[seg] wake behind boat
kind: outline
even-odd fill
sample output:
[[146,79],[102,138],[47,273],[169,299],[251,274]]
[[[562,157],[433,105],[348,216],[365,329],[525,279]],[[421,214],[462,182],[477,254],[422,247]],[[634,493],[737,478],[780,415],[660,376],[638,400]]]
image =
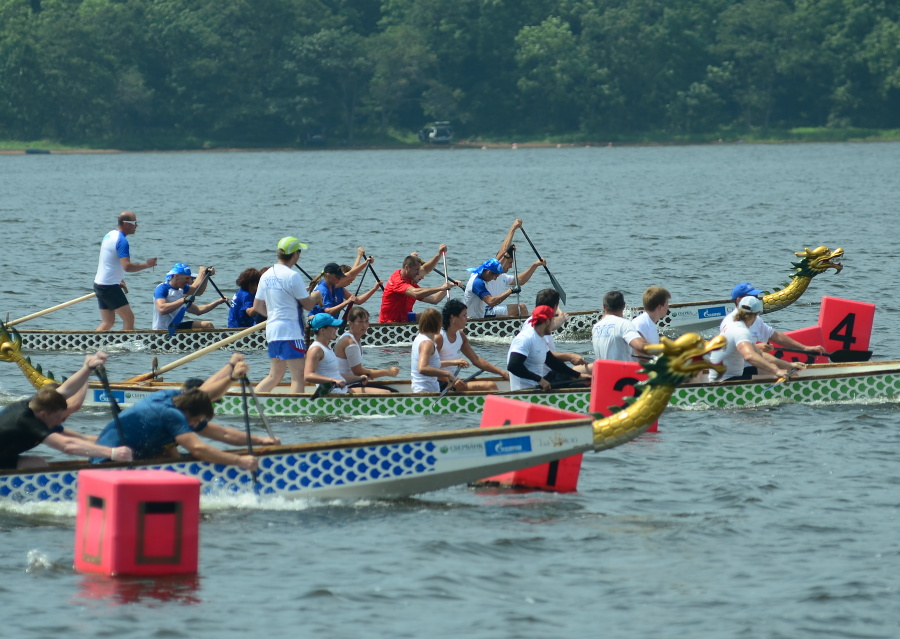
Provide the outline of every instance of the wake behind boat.
[[[86,330],[26,330],[18,330],[22,340],[22,348],[27,351],[58,351],[63,350],[84,351],[117,348],[140,351],[161,352],[190,352],[234,336],[242,329],[195,329],[175,332],[171,338],[166,330],[147,330],[99,332]],[[830,269],[840,272],[843,267],[840,261],[844,253],[842,249],[831,250],[824,246],[795,253],[801,259],[792,265],[791,281],[786,287],[763,296],[764,314],[784,309],[798,300],[807,289],[813,277]],[[716,328],[723,317],[735,309],[731,299],[670,304],[669,313],[658,322],[660,332],[672,337],[689,332],[701,332]],[[511,340],[522,327],[523,318],[485,318],[467,320],[466,333],[470,339],[486,338]],[[369,346],[387,346],[412,343],[418,331],[416,323],[372,323],[364,343]],[[592,327],[601,317],[603,311],[595,309],[569,313],[569,321],[554,334],[559,339],[588,339]],[[226,348],[244,351],[265,349],[267,345],[263,332],[253,332],[229,344]],[[624,314],[626,318],[636,317],[644,310],[640,307],[629,307]],[[7,323],[10,328],[25,318]]]

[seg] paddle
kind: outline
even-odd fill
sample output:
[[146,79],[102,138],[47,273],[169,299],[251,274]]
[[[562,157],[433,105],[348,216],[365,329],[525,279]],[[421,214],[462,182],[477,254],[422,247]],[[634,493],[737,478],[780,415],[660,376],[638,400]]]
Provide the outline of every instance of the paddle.
[[[445,279],[445,283],[449,281],[446,274],[439,269],[435,268],[434,267],[433,271],[440,276],[443,276]],[[462,283],[458,280],[454,280],[451,281],[453,281],[455,285],[462,287]],[[449,296],[449,292],[448,290],[448,294]]]
[[19,323],[42,316],[61,309],[92,298],[96,296],[96,293],[91,293],[60,304],[20,318],[6,322],[6,326],[13,326]]
[[[553,287],[559,294],[561,300],[564,304],[566,301],[566,296],[565,292],[559,283],[550,271],[548,267],[545,265],[543,266],[551,281]],[[525,231],[524,228],[521,228],[524,236],[530,245],[538,260],[544,260],[541,256]]]
[[[517,289],[521,290],[518,280],[518,272],[517,265],[516,250],[514,245],[510,245],[509,251],[511,252],[513,258],[514,268],[514,272],[515,280],[514,285]],[[520,305],[520,293],[516,291],[517,305]]]
[[101,365],[96,368],[95,372],[101,383],[108,398],[117,432],[122,446],[127,446],[123,428],[119,416],[121,409],[114,396],[105,370],[105,366]]
[[[245,427],[247,438],[247,447],[249,456],[253,456],[252,439],[250,428],[249,409],[247,395],[248,380],[244,375],[240,379],[242,394],[242,402]],[[259,493],[259,484],[256,470],[251,472],[255,492]]]
[[213,281],[211,277],[207,277],[209,282],[220,296],[220,297],[224,299],[226,304],[229,308],[233,306],[231,299],[227,298]]
[[824,356],[829,358],[832,362],[839,363],[843,363],[869,361],[873,353],[872,351],[839,350],[832,352],[819,353],[815,351],[785,348],[775,345],[775,350],[779,351],[802,354],[808,355],[812,357]]
[[313,393],[311,399],[318,399],[323,397],[327,395],[332,391],[335,386],[334,382],[327,382],[322,384],[317,385],[316,389]]
[[[480,369],[475,372],[462,380],[464,383],[468,383],[470,381],[474,379],[479,375],[484,372],[483,369]],[[435,400],[435,404],[446,395],[453,386],[448,383],[443,390]],[[454,373],[454,377],[459,372],[460,368],[459,365]]]
[[[356,291],[354,295],[358,296],[361,290],[362,285],[366,276],[368,272],[368,269],[365,269],[362,274]],[[345,308],[344,312],[341,319],[346,322],[348,316],[350,311],[353,307],[354,303],[350,302]]]
[[213,351],[217,350],[248,335],[253,332],[265,328],[267,320],[264,321],[235,333],[230,336],[194,352],[154,371],[127,379],[125,383],[135,383],[149,380],[154,378]]
[[295,264],[295,267],[311,282],[314,278],[308,273],[301,267],[300,268],[299,264]]
[[[376,280],[376,281],[380,282],[382,281],[377,275],[377,274],[371,264],[371,262],[368,263],[368,268],[372,273]],[[380,287],[383,292],[385,289],[383,284],[379,284]],[[367,260],[367,257],[364,252],[363,254],[363,258]]]
[[[448,269],[446,265],[446,251],[442,251],[442,257],[443,261],[444,271],[445,287],[448,283],[448,278],[446,273]],[[450,300],[450,292],[447,288],[446,294],[446,298]]]
[[263,424],[268,435],[272,439],[276,439],[266,417],[261,403],[256,394],[253,386],[245,375],[246,385],[249,390]]
[[786,383],[791,377],[795,373],[801,369],[793,368],[782,377],[778,379],[775,383],[763,389],[762,394],[770,390],[779,385]]

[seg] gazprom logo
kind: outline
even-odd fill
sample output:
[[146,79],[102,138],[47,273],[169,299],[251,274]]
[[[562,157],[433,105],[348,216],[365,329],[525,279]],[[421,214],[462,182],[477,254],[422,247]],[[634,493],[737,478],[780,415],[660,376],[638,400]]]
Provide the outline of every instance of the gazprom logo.
[[[110,397],[105,390],[94,390],[94,401],[97,402],[111,403]],[[117,402],[124,403],[125,401],[125,391],[112,391],[112,396]]]
[[718,307],[707,307],[703,308],[698,311],[698,315],[700,319],[707,319],[719,317],[723,317],[727,314],[725,306],[720,306]]
[[507,438],[498,440],[486,441],[485,446],[486,456],[493,456],[531,452],[532,449],[530,436],[521,436],[523,437]]

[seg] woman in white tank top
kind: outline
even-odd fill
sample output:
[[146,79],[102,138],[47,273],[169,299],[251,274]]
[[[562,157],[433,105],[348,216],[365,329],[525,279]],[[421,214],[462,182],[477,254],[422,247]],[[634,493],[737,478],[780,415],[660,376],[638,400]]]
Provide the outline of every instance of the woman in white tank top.
[[[468,314],[467,306],[460,300],[451,299],[446,302],[442,310],[443,328],[436,340],[438,347],[442,368],[453,371],[458,367],[467,368],[472,363],[479,369],[490,372],[509,380],[509,373],[485,360],[476,354],[464,332]],[[466,390],[493,391],[499,390],[496,382],[485,380],[472,380],[466,383]],[[461,354],[468,358],[463,359]]]
[[[338,340],[333,349],[337,360],[338,370],[341,376],[348,381],[364,376],[369,379],[386,376],[395,377],[399,374],[399,367],[394,366],[384,369],[371,369],[363,366],[362,359],[361,340],[369,328],[369,312],[361,306],[353,306],[347,317],[347,327],[345,332]],[[371,394],[382,394],[392,392],[387,388],[376,388],[366,385],[358,388],[358,392],[363,392]]]
[[348,382],[367,381],[367,376],[358,376],[348,380],[343,377],[339,371],[338,359],[329,345],[336,337],[337,329],[343,322],[326,313],[317,313],[311,320],[310,325],[315,335],[315,339],[307,349],[305,368],[305,381],[319,385],[332,383],[333,387],[330,392],[335,394],[358,393],[366,392],[359,387],[347,388]]
[[419,333],[414,340],[411,352],[411,372],[412,392],[423,392],[440,393],[442,381],[453,386],[455,390],[464,390],[464,386],[451,371],[441,368],[441,362],[439,352],[434,340],[441,328],[441,313],[433,308],[429,308],[418,316]]

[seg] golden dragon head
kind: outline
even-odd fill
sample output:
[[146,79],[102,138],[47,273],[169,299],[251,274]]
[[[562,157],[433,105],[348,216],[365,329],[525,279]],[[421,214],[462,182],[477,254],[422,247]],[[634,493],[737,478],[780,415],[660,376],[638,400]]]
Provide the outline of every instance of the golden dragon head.
[[823,245],[814,249],[805,248],[803,252],[796,252],[795,255],[801,258],[800,262],[791,263],[795,270],[794,277],[812,277],[824,272],[830,268],[835,269],[838,274],[842,271],[843,265],[840,261],[844,254],[844,250],[839,248],[832,251]]
[[724,372],[725,366],[712,364],[704,356],[711,352],[723,348],[726,343],[724,336],[719,335],[707,341],[695,333],[687,333],[674,340],[666,337],[661,337],[661,343],[647,346],[646,351],[657,356],[643,366],[643,371],[649,374],[649,379],[638,386],[675,386],[692,378],[698,373],[707,369],[713,369],[720,373]]
[[17,364],[28,380],[34,387],[39,389],[46,384],[56,382],[51,371],[45,376],[40,365],[32,365],[30,359],[21,354],[22,339],[20,334],[13,327],[8,327],[0,321],[0,360]]

